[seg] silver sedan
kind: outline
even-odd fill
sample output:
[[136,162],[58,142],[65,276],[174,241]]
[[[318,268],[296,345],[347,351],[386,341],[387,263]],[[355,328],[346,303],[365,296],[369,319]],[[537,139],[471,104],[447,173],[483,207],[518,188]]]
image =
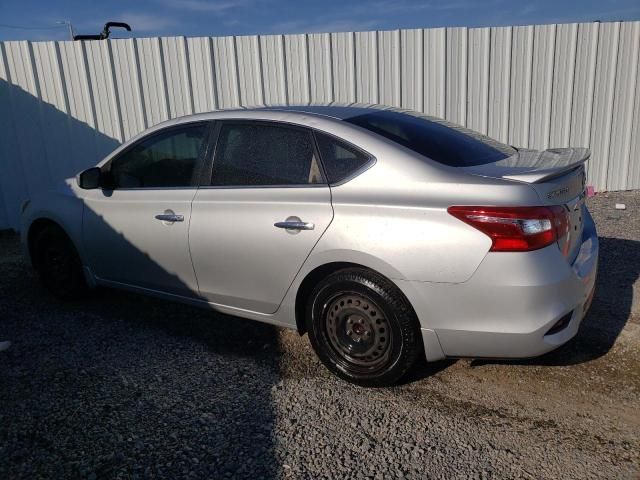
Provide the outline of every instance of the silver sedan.
[[96,166],[23,203],[22,230],[23,247],[44,284],[57,296],[73,300],[95,285],[122,288],[215,309],[225,313],[308,332],[311,344],[324,364],[343,379],[368,387],[396,383],[421,355],[431,362],[449,357],[528,357],[542,355],[574,337],[593,297],[599,246],[594,224],[584,202],[586,149],[568,148],[540,151],[517,149],[445,121],[398,109],[354,105],[277,107],[212,112],[172,120],[156,126],[125,143]]

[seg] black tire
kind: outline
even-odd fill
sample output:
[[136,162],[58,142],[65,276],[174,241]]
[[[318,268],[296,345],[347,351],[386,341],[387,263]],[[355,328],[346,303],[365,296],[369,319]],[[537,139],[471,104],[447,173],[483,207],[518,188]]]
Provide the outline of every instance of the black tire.
[[50,225],[37,232],[33,245],[33,263],[42,284],[55,296],[66,301],[76,300],[85,296],[88,289],[80,258],[73,243],[62,229],[55,225]]
[[329,370],[349,382],[365,387],[382,387],[394,385],[413,365],[423,350],[419,332],[419,324],[411,306],[399,289],[388,280],[375,272],[358,268],[350,268],[335,272],[324,279],[316,286],[309,299],[306,312],[307,329],[312,346],[320,359]]

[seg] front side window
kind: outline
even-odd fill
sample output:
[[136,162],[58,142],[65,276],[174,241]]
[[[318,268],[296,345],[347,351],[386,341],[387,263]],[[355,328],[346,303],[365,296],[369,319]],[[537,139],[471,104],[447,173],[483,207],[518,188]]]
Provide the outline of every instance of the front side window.
[[324,183],[309,132],[305,130],[276,125],[231,123],[222,126],[217,144],[213,167],[212,186],[261,186],[302,185]]
[[204,123],[182,127],[174,128],[142,140],[113,160],[108,169],[108,178],[113,188],[186,187],[195,185],[196,167],[206,143],[205,139],[207,127]]

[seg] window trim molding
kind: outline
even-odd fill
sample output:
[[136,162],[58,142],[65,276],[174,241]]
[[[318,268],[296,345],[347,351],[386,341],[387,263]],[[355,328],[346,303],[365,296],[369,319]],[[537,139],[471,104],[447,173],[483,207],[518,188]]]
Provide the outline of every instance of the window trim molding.
[[214,185],[204,185],[197,188],[200,189],[215,189],[219,190],[242,189],[253,189],[251,190],[260,189],[267,189],[284,188],[288,189],[317,188],[328,188],[331,186],[326,183],[318,183],[314,184],[291,184],[269,185],[227,185],[229,186],[222,185],[218,186]]

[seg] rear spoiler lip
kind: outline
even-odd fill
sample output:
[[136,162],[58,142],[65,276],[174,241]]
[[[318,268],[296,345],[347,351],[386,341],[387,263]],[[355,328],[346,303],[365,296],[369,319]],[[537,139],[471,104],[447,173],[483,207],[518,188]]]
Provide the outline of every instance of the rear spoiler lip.
[[532,171],[530,172],[503,176],[504,179],[519,181],[527,183],[542,183],[568,174],[580,168],[585,163],[587,159],[568,165],[567,168],[558,168],[543,170]]
[[494,163],[495,170],[488,172],[482,172],[481,168],[467,167],[467,172],[476,175],[493,178],[497,178],[531,184],[540,183],[554,179],[563,176],[580,168],[590,158],[591,154],[590,150],[586,148],[560,148],[558,149],[550,149],[537,153],[540,155],[546,152],[561,154],[568,154],[577,158],[566,158],[568,162],[564,165],[557,165],[545,168],[537,168],[533,165],[520,167],[516,165],[511,165],[502,167],[501,162]]

